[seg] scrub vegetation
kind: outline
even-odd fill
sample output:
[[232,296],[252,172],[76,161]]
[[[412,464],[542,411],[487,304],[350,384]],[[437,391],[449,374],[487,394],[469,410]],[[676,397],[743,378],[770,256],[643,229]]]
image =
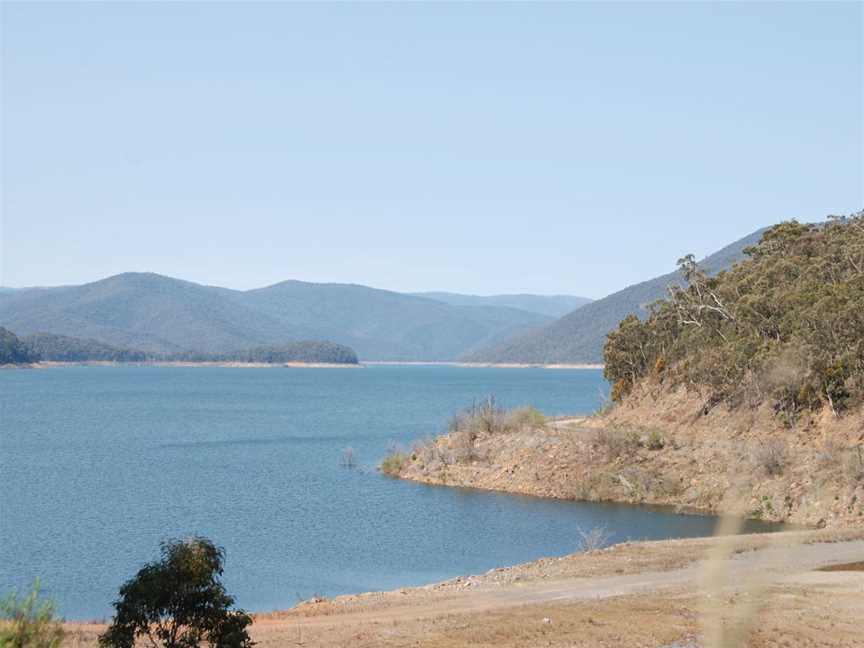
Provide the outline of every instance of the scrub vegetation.
[[454,414],[449,423],[447,433],[444,437],[427,439],[416,442],[409,453],[399,449],[392,449],[380,465],[381,473],[399,477],[409,465],[422,465],[434,471],[453,465],[490,461],[489,449],[491,440],[516,433],[533,431],[540,433],[546,429],[547,419],[540,411],[531,406],[522,406],[507,410],[501,406],[493,394]]
[[57,619],[55,601],[42,596],[40,581],[37,579],[29,593],[22,597],[16,592],[12,592],[0,601],[0,648],[58,648],[63,640],[64,634],[61,622]]

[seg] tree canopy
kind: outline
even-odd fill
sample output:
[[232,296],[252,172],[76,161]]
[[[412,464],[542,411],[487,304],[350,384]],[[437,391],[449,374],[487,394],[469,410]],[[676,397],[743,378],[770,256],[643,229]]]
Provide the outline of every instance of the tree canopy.
[[120,597],[114,604],[116,612],[111,624],[98,641],[103,648],[134,648],[137,638],[145,639],[155,648],[195,648],[204,642],[213,648],[250,648],[253,644],[245,628],[253,621],[243,610],[231,610],[235,600],[227,594],[220,580],[223,571],[224,551],[205,538],[196,537],[185,541],[173,540],[161,544],[162,559],[145,565],[137,574],[120,588]]
[[837,413],[864,401],[864,211],[847,217],[836,217],[819,226],[787,221],[766,231],[758,244],[746,249],[747,258],[728,270],[710,278],[688,255],[677,262],[686,284],[670,286],[668,297],[653,304],[644,322],[633,316],[626,317],[608,337],[604,348],[605,376],[613,383],[613,398],[622,399],[640,380],[653,379],[674,385],[682,384],[706,393],[708,408],[723,401],[733,406],[771,402],[778,412],[791,417],[806,409],[818,410],[825,405]]

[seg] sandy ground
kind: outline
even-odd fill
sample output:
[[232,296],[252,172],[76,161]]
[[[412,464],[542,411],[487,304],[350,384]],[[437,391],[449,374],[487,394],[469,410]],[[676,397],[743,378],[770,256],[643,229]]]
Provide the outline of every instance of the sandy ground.
[[[261,648],[291,646],[413,647],[452,648],[459,646],[649,647],[690,648],[705,646],[864,646],[864,569],[864,528],[623,544],[603,550],[543,560],[417,588],[308,601],[288,610],[256,615],[251,634]],[[66,646],[93,646],[103,626],[67,623]],[[729,633],[742,628],[747,630],[745,643],[736,643]],[[726,633],[712,644],[713,632]]]

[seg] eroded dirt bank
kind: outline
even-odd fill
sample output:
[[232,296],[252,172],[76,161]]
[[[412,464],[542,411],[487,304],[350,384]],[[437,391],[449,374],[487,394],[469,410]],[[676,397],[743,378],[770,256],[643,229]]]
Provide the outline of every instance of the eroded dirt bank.
[[864,524],[864,412],[838,418],[826,411],[817,416],[805,417],[789,428],[780,424],[774,413],[767,409],[733,411],[720,407],[701,415],[701,399],[687,392],[653,393],[646,390],[601,416],[552,421],[541,427],[529,426],[497,433],[466,434],[458,431],[416,444],[391,472],[397,476],[426,483],[480,488],[555,498],[673,505],[681,509],[732,514],[804,525],[836,527]]

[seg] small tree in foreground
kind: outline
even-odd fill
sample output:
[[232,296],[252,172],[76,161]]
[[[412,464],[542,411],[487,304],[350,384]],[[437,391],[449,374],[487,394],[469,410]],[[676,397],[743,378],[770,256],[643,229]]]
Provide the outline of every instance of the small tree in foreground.
[[154,648],[194,648],[204,643],[214,648],[250,648],[253,644],[245,628],[253,621],[243,610],[229,610],[235,600],[226,593],[220,579],[223,572],[224,551],[205,538],[196,537],[185,541],[173,540],[161,544],[162,560],[145,565],[137,574],[119,589],[120,598],[114,603],[116,613],[111,625],[99,639],[99,644],[105,648],[133,648],[138,637],[146,638]]
[[40,598],[40,583],[37,579],[28,595],[22,598],[15,591],[0,601],[0,648],[59,648],[64,634],[60,621],[56,619],[56,606],[53,601]]

